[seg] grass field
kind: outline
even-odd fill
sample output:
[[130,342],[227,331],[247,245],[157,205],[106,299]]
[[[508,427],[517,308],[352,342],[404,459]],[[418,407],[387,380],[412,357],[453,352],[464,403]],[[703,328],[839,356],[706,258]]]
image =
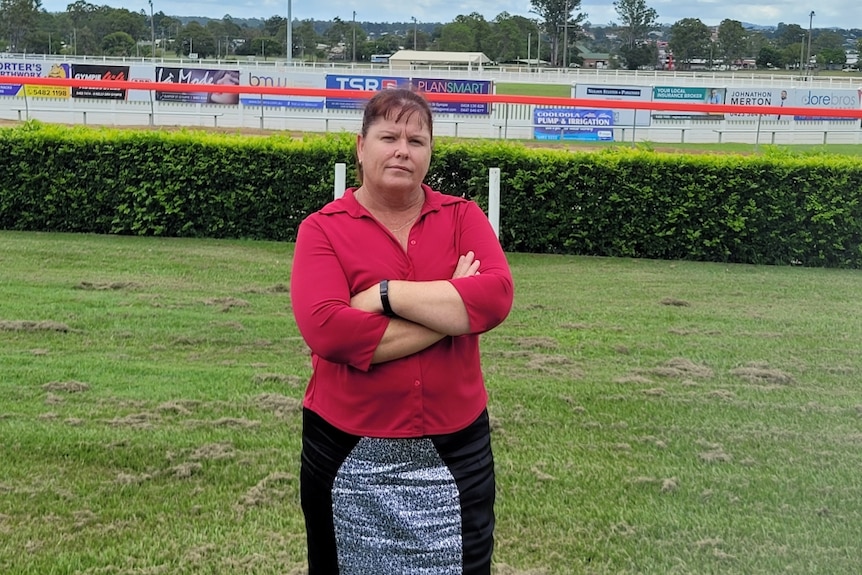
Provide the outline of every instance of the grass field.
[[[856,574],[862,553],[862,353],[862,277],[858,271],[510,254],[516,285],[516,302],[508,322],[482,338],[498,477],[497,575],[595,574]],[[304,572],[304,535],[297,491],[300,401],[310,370],[308,353],[292,321],[289,288],[292,244],[0,232],[0,572],[5,575],[86,574],[296,574]]]

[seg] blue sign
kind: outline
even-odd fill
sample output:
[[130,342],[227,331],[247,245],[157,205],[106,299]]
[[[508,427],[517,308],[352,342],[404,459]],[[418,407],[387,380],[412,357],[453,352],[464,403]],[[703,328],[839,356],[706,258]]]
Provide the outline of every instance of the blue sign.
[[[326,75],[326,89],[366,91],[379,91],[385,89],[409,86],[409,79],[401,77],[330,75]],[[365,100],[361,98],[357,99],[333,98],[327,97],[325,106],[329,109],[354,110],[363,108]]]
[[[393,88],[411,88],[421,93],[430,94],[440,93],[453,94],[491,94],[492,81],[478,80],[460,80],[370,76],[326,75],[326,89],[370,91],[377,91]],[[490,114],[490,104],[486,102],[438,102],[430,101],[430,105],[433,113],[443,113],[485,115]],[[326,98],[326,108],[348,110],[363,109],[364,99]]]
[[[436,93],[455,94],[469,94],[473,95],[486,94],[491,94],[492,81],[476,80],[459,80],[445,79],[411,78],[411,84],[414,89],[422,93],[432,94]],[[486,102],[431,102],[432,111],[436,113],[446,113],[463,114],[486,115],[490,114],[490,104]]]
[[245,106],[284,107],[291,108],[314,109],[323,109],[324,105],[323,99],[309,100],[303,100],[276,98],[269,97],[264,96],[263,98],[259,97],[241,97],[240,101]]
[[613,110],[558,108],[535,108],[533,116],[534,138],[538,140],[566,140],[589,141],[613,141],[614,137],[613,133],[614,117]]

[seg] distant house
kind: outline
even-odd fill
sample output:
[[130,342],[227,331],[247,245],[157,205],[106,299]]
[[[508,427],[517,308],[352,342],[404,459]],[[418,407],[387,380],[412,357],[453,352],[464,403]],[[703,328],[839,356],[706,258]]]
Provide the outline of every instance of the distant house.
[[468,70],[475,69],[481,69],[483,65],[491,64],[492,60],[481,52],[455,52],[433,51],[400,50],[388,57],[391,69],[409,69],[414,65],[425,65],[434,64],[466,66]]
[[592,52],[588,47],[578,42],[575,46],[579,55],[583,61],[582,67],[585,68],[601,69],[610,67],[610,53],[604,53]]
[[540,67],[547,67],[550,63],[547,61],[536,58],[519,58],[500,63],[500,64]]

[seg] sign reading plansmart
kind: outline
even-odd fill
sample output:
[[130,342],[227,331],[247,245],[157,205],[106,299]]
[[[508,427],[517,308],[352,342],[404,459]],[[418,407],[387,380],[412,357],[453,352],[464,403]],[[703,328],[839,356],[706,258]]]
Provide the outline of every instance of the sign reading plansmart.
[[[411,81],[413,88],[420,92],[427,93],[466,94],[476,95],[485,94],[491,94],[492,85],[491,81],[414,78]],[[486,102],[430,102],[433,113],[440,113],[486,115],[490,114],[490,104]]]
[[614,137],[613,133],[614,117],[613,110],[560,108],[535,108],[533,114],[534,138],[538,140],[566,140],[589,141],[613,141]]

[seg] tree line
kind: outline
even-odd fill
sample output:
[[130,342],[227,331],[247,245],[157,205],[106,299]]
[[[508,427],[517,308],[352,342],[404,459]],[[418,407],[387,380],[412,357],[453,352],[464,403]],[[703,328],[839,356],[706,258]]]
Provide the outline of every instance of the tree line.
[[[609,54],[610,66],[632,69],[651,68],[658,64],[659,42],[666,42],[678,69],[690,68],[693,63],[726,64],[754,57],[759,67],[794,68],[809,60],[820,67],[844,64],[848,37],[858,38],[856,49],[862,49],[862,31],[812,30],[809,39],[809,31],[796,24],[779,23],[775,30],[750,30],[734,19],[726,19],[713,29],[696,18],[685,18],[668,26],[659,23],[659,13],[644,0],[616,0],[613,5],[620,21],[601,26],[592,25],[581,10],[581,0],[530,0],[532,18],[501,12],[491,21],[476,13],[460,15],[449,23],[368,23],[334,17],[331,21],[293,20],[291,58],[312,61],[326,60],[369,61],[372,54],[390,54],[400,49],[482,52],[497,63],[528,59],[556,66],[583,65],[583,49]],[[78,0],[68,5],[65,12],[50,13],[41,8],[41,0],[0,0],[0,51],[47,54],[140,57],[190,56],[227,58],[247,56],[281,58],[287,57],[287,19],[278,15],[262,20],[235,19],[228,15],[220,19],[172,17],[161,11],[153,13],[101,6]]]

